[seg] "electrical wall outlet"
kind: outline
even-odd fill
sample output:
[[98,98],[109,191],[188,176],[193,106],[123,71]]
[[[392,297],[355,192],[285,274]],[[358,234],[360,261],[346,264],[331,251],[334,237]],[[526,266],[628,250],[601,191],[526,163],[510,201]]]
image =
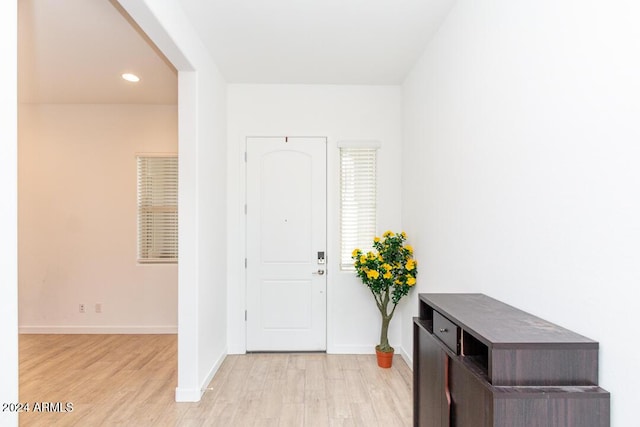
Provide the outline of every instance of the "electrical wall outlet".
[[95,312],[98,313],[102,313],[102,304],[100,303],[96,303],[95,306]]
[[79,311],[80,313],[84,313],[86,312],[85,309],[85,304],[81,304],[83,303],[79,304]]

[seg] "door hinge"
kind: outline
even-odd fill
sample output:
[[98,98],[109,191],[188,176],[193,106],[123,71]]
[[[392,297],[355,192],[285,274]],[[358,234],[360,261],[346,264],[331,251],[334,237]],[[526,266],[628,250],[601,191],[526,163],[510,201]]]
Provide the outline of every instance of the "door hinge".
[[245,314],[244,318],[245,316],[245,321],[247,321],[247,311],[246,309],[244,314]]
[[247,212],[247,204],[245,204],[244,207],[244,213],[246,216]]
[[247,263],[247,258],[244,259],[244,264],[246,270],[247,266],[248,262]]

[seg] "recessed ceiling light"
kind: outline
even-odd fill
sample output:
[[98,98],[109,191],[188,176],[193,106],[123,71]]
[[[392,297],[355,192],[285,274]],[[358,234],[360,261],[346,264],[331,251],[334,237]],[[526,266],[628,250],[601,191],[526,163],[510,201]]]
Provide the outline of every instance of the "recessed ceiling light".
[[134,74],[128,73],[124,73],[123,75],[122,73],[122,78],[130,82],[137,82],[141,79],[139,77]]

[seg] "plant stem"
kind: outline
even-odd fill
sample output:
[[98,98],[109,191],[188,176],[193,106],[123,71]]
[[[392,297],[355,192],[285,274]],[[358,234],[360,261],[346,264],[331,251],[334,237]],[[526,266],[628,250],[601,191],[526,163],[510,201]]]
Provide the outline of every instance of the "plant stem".
[[388,328],[391,320],[390,316],[383,315],[382,317],[381,334],[379,348],[380,351],[385,352],[390,352],[391,348],[388,341]]
[[378,349],[383,352],[389,352],[393,350],[388,341],[388,331],[389,325],[395,311],[396,305],[397,304],[393,304],[393,307],[390,313],[388,311],[388,305],[390,301],[390,290],[387,288],[385,292],[380,295],[381,301],[378,307],[380,311],[382,319],[380,342]]

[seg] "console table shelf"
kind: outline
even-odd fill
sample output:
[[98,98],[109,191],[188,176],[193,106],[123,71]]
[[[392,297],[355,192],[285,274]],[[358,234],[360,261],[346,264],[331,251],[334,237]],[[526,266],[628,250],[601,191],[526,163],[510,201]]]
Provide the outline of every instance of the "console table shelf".
[[419,317],[414,319],[414,425],[421,427],[604,427],[609,426],[609,393],[597,386],[598,376],[598,343],[566,329],[481,294],[419,294]]

